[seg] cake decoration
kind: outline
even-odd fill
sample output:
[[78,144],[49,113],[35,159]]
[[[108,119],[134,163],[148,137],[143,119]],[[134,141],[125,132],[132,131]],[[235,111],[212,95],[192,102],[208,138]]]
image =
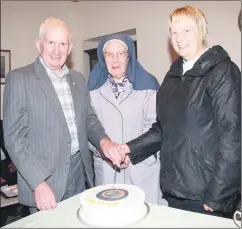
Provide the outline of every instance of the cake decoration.
[[81,219],[81,221],[90,226],[95,227],[109,227],[113,228],[131,224],[136,222],[142,219],[147,215],[147,206],[145,203],[145,193],[138,187],[133,185],[123,184],[118,184],[110,184],[98,186],[88,189],[81,193],[80,198],[80,210],[78,213]]
[[117,201],[127,197],[129,194],[128,190],[120,189],[107,189],[102,191],[101,191],[97,193],[96,197],[101,200],[110,201]]

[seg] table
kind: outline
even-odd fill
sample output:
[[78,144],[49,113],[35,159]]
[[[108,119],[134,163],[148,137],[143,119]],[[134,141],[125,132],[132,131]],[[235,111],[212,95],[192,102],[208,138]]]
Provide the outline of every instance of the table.
[[[150,214],[143,220],[137,223],[126,227],[139,228],[146,228],[153,227],[160,228],[164,227],[169,228],[232,228],[237,228],[233,220],[231,219],[224,218],[196,213],[158,205],[149,204],[150,208]],[[79,199],[79,194],[75,196],[63,201],[58,204],[57,208],[49,211],[41,211],[31,215],[7,225],[2,228],[22,228],[20,227],[29,228],[66,228],[70,227],[79,228],[84,228],[86,225],[81,224],[77,218],[76,213],[79,207],[80,197]]]
[[6,198],[0,194],[1,197],[0,202],[1,200],[0,204],[0,208],[6,207],[11,205],[18,204],[18,196],[10,198]]

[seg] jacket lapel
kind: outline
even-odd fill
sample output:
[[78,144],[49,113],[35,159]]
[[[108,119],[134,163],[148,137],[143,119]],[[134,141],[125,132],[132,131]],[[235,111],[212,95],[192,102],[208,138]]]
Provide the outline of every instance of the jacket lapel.
[[111,87],[109,82],[107,80],[104,85],[100,87],[100,89],[99,90],[101,95],[115,106],[119,105],[118,104],[118,100],[116,99]]
[[53,105],[50,109],[56,109],[56,112],[61,115],[57,115],[64,120],[62,120],[66,122],[66,121],[61,105],[58,97],[53,86],[51,81],[48,76],[44,68],[39,60],[39,58],[38,57],[34,64],[35,71],[35,75],[39,82],[39,85],[40,87],[44,92],[46,96],[51,102],[52,106]]
[[115,106],[117,107],[129,96],[132,91],[133,87],[131,83],[129,81],[125,86],[125,91],[116,99],[109,82],[107,81],[99,90],[101,95],[104,97]]
[[73,102],[73,106],[75,115],[77,131],[79,132],[78,125],[79,127],[78,123],[80,123],[81,117],[82,102],[80,96],[81,93],[80,92],[81,89],[80,89],[75,81],[75,80],[71,74],[70,72],[67,76],[67,80],[69,85],[72,97]]
[[118,98],[118,101],[120,105],[130,94],[132,92],[133,86],[130,82],[127,82],[124,89],[125,89]]

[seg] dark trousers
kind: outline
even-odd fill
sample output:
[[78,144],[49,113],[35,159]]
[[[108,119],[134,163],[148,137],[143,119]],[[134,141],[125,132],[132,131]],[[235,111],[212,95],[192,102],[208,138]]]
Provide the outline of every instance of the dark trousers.
[[68,199],[69,198],[86,190],[85,179],[85,170],[84,165],[82,160],[80,151],[79,150],[76,154],[71,156],[70,162],[70,166],[68,178],[65,193],[62,200]]
[[164,193],[164,198],[168,201],[169,207],[177,208],[178,209],[190,211],[205,214],[215,216],[224,217],[229,218],[231,216],[228,216],[221,212],[209,212],[204,210],[203,204],[201,201],[197,200],[193,200],[181,198],[168,194],[169,193]]
[[[69,198],[86,190],[85,177],[85,170],[84,165],[82,160],[80,151],[78,151],[75,155],[71,155],[70,162],[70,167],[67,182],[65,193],[61,201],[62,201]],[[29,209],[31,213],[32,214],[37,212],[39,210],[35,207],[30,207]]]

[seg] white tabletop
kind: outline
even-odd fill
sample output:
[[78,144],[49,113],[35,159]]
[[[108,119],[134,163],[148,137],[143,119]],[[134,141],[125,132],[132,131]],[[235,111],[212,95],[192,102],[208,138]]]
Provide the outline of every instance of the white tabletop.
[[[139,228],[146,228],[153,227],[160,228],[164,227],[169,228],[232,228],[237,228],[233,220],[224,218],[185,211],[169,207],[154,205],[150,205],[150,214],[143,220],[138,223],[126,227]],[[79,194],[58,204],[57,208],[49,211],[41,211],[14,222],[5,226],[4,228],[19,228],[23,227],[28,228],[45,228],[49,227],[62,228],[72,227],[79,228],[83,228],[85,227],[77,218],[76,214],[79,207]]]

